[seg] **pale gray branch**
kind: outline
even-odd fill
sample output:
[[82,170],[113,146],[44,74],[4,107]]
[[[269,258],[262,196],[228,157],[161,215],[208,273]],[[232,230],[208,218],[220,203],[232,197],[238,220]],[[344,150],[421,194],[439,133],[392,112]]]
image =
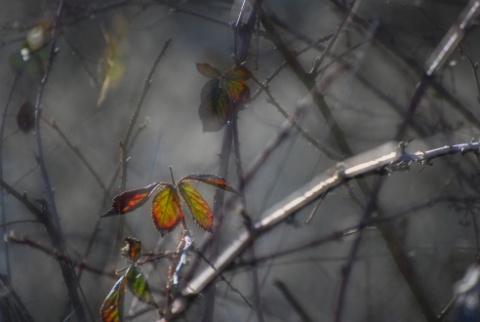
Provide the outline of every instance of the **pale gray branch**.
[[207,267],[197,275],[193,277],[181,291],[173,303],[172,312],[175,316],[182,313],[189,303],[188,299],[199,294],[230,264],[257,238],[277,225],[293,214],[304,208],[330,191],[350,180],[369,174],[381,174],[412,163],[417,163],[421,165],[429,164],[431,160],[448,155],[471,153],[480,154],[480,142],[476,141],[471,142],[445,146],[425,151],[409,152],[405,150],[406,144],[402,142],[398,143],[391,141],[376,148],[348,159],[333,166],[263,213],[260,220],[254,224],[252,228],[244,231],[212,262],[215,268]]

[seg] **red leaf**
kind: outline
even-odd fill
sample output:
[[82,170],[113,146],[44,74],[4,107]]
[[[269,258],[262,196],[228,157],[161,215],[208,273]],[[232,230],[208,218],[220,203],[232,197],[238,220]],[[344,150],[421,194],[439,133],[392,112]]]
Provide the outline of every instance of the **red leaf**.
[[214,78],[218,78],[221,76],[221,72],[216,68],[206,63],[197,63],[196,66],[198,71],[203,75],[209,78],[216,79]]
[[116,215],[120,215],[134,210],[143,205],[147,201],[151,194],[160,183],[153,183],[143,188],[127,191],[124,192],[119,195],[115,196],[112,202],[111,209],[105,214],[101,217]]
[[116,283],[111,290],[105,299],[100,309],[101,318],[103,322],[119,322],[123,321],[123,307],[126,279],[123,275]]
[[122,249],[122,254],[130,259],[131,262],[135,263],[139,258],[141,254],[141,241],[138,240],[132,237],[127,237],[123,240],[126,242],[126,246]]
[[178,184],[178,188],[181,194],[189,209],[192,214],[195,221],[200,227],[210,232],[213,225],[213,214],[208,204],[196,189],[191,185],[185,182],[181,182]]
[[207,82],[202,89],[201,96],[201,103],[199,109],[199,115],[203,125],[203,132],[214,132],[220,130],[226,122],[231,108],[227,93],[224,89],[220,87],[220,80],[215,79]]
[[33,129],[35,124],[35,108],[30,102],[26,101],[27,102],[23,103],[18,112],[16,118],[18,127],[22,132],[27,133]]
[[211,174],[195,174],[193,175],[189,175],[181,179],[180,178],[180,182],[189,181],[196,181],[211,185],[234,193],[238,193],[235,189],[230,186],[226,180],[218,176]]
[[183,215],[181,208],[180,200],[176,190],[174,186],[170,184],[165,184],[161,189],[156,195],[152,203],[152,218],[157,230],[159,230],[162,236],[174,229],[179,222]]

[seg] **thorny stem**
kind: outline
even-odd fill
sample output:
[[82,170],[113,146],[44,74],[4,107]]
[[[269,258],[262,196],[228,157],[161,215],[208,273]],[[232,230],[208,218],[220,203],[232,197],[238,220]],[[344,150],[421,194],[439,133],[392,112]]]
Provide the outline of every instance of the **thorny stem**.
[[[241,203],[243,209],[242,214],[244,218],[247,229],[251,226],[251,219],[247,213],[247,205],[245,196],[243,188],[244,184],[243,180],[244,176],[243,168],[241,159],[240,148],[240,144],[238,134],[237,119],[232,124],[233,139],[234,147],[235,160],[236,164],[237,176],[239,183],[240,191],[239,191]],[[251,270],[252,274],[254,295],[255,307],[255,311],[257,314],[257,318],[259,322],[263,322],[264,320],[262,308],[262,303],[260,293],[260,288],[258,276],[258,271],[257,266],[253,265]],[[249,249],[249,255],[252,259],[256,258],[254,246],[253,244]]]
[[[251,35],[254,29],[257,13],[261,0],[252,1],[249,15],[244,23],[243,18],[247,9],[247,0],[244,0],[244,5],[239,13],[236,25],[234,29],[235,35],[234,51],[235,61],[241,63],[245,61],[249,50]],[[220,168],[218,173],[220,177],[227,179],[233,134],[233,122],[237,121],[237,115],[238,108],[235,106],[228,117],[230,121],[225,128],[220,155]],[[210,241],[211,246],[210,251],[211,256],[217,257],[219,246],[216,241],[219,237],[219,228],[223,217],[219,215],[224,205],[224,192],[221,188],[215,190],[213,214],[217,220],[217,224],[214,228],[214,236]],[[207,322],[213,320],[214,309],[216,293],[214,287],[210,287],[205,294],[205,310],[203,314],[202,321]]]

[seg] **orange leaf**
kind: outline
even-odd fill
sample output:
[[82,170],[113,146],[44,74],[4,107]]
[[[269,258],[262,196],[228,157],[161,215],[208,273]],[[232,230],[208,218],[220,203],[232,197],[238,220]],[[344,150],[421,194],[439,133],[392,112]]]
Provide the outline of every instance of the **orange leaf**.
[[249,70],[244,67],[236,65],[234,65],[234,66],[227,70],[224,75],[227,80],[232,81],[241,81],[243,82],[249,79],[250,79],[251,75],[249,71]]
[[103,322],[118,322],[123,321],[123,307],[126,279],[123,275],[116,283],[111,290],[105,299],[100,309],[101,318]]
[[221,72],[216,68],[206,63],[197,63],[196,66],[198,71],[203,75],[209,78],[216,79],[214,78],[218,78],[221,76]]
[[203,132],[212,132],[220,130],[226,122],[231,108],[228,96],[226,91],[220,87],[220,80],[215,79],[207,82],[202,89],[201,96],[201,103],[199,109],[199,115],[203,125]]
[[226,82],[226,89],[229,96],[235,103],[246,102],[250,97],[250,91],[247,85],[241,81],[235,81],[231,80]]
[[161,189],[156,195],[152,203],[152,218],[157,230],[159,230],[162,236],[174,229],[179,222],[183,215],[181,208],[180,200],[178,195],[174,186],[170,184],[165,184]]
[[143,188],[127,191],[124,192],[119,195],[115,196],[112,202],[111,209],[105,214],[102,217],[110,216],[115,215],[119,215],[135,210],[146,202],[154,190],[160,183],[153,183]]
[[218,176],[211,174],[196,174],[192,175],[189,175],[181,179],[180,178],[180,182],[192,180],[190,181],[196,181],[211,185],[234,193],[238,193],[235,189],[230,186],[226,180]]
[[192,214],[195,221],[200,227],[210,232],[212,228],[213,224],[213,214],[208,204],[196,189],[191,185],[185,182],[181,182],[178,184],[178,188],[181,194],[189,209]]

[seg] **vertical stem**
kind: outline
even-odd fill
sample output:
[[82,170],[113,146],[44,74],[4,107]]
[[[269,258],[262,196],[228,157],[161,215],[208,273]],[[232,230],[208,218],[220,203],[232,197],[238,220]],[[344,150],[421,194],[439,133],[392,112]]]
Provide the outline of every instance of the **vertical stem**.
[[[56,40],[60,29],[61,17],[64,6],[64,0],[60,0],[55,17],[50,45],[50,49],[44,76],[38,88],[37,96],[35,106],[35,118],[34,129],[37,152],[37,158],[45,188],[46,200],[43,210],[46,214],[46,220],[45,225],[54,246],[63,256],[68,257],[64,237],[62,231],[51,184],[46,165],[45,160],[40,128],[40,122],[42,115],[42,101],[44,92],[54,60],[56,52]],[[82,302],[78,292],[78,282],[74,268],[69,261],[58,261],[63,275],[68,292],[69,297],[78,321],[82,322],[87,320]]]
[[[13,83],[7,98],[2,116],[2,120],[0,128],[0,179],[3,180],[3,143],[5,126],[6,118],[13,93],[17,83],[20,74],[17,73],[14,78]],[[0,202],[1,222],[2,226],[0,230],[0,236],[4,236],[6,229],[5,224],[7,220],[6,215],[4,190],[0,188]],[[11,277],[10,259],[9,254],[9,243],[4,242],[5,260],[5,270],[8,281]]]
[[[257,15],[258,7],[260,1],[252,1],[251,8],[245,24],[242,20],[247,9],[247,0],[244,1],[235,26],[234,43],[235,52],[234,53],[236,62],[243,62],[246,60],[250,44],[251,35],[253,31]],[[219,160],[220,166],[218,175],[226,179],[228,174],[229,162],[232,145],[234,123],[237,119],[238,106],[234,106],[230,113],[227,124],[225,128]],[[208,288],[205,295],[205,310],[201,320],[204,322],[213,321],[214,308],[215,304],[215,286]],[[214,198],[214,205],[213,212],[215,217],[218,218],[224,203],[224,190],[217,188]],[[219,229],[215,229],[216,233],[212,240],[210,250],[211,256],[217,256],[219,249],[218,241],[219,239]],[[221,223],[221,217],[216,221]]]

